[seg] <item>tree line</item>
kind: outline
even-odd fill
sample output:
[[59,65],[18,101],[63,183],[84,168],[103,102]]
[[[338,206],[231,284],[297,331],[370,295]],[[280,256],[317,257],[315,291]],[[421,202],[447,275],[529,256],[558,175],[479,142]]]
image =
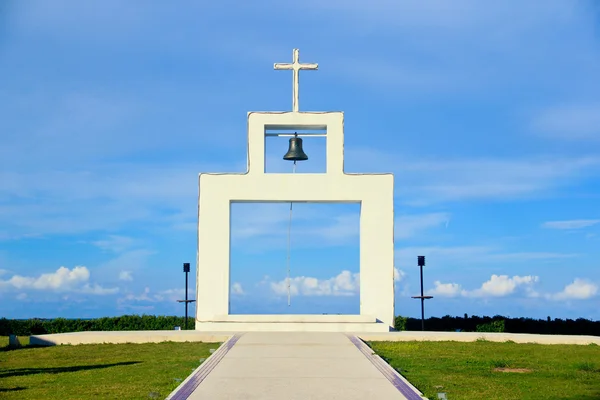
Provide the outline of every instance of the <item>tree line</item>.
[[[0,336],[6,336],[12,334],[24,336],[46,334],[88,331],[125,331],[148,330],[172,330],[178,327],[184,330],[185,318],[176,316],[125,315],[118,317],[107,317],[92,319],[67,319],[63,318],[47,319],[0,319]],[[425,330],[430,331],[498,332],[545,334],[580,335],[589,335],[600,336],[600,321],[594,321],[580,318],[575,320],[569,319],[554,319],[510,318],[498,315],[491,317],[468,316],[466,313],[463,317],[453,317],[448,315],[440,318],[436,317],[430,317],[425,320]],[[402,331],[421,331],[421,319],[398,316],[395,319],[395,329]],[[188,319],[188,329],[194,329],[194,317]]]
[[[130,315],[125,315],[118,317],[106,317],[94,319],[67,319],[63,318],[47,319],[25,319],[21,320],[4,318],[0,319],[0,336],[5,336],[12,334],[24,336],[46,334],[88,331],[127,331],[150,330],[172,330],[179,326],[183,331],[185,323],[185,318],[176,316]],[[194,329],[194,318],[188,318],[188,329]]]
[[[463,317],[454,316],[432,317],[425,319],[425,331],[452,331],[475,332],[496,332],[569,335],[589,335],[600,336],[600,322],[581,318],[575,319],[553,319],[549,316],[545,319],[519,318],[512,318],[496,315],[492,317],[486,316],[469,316],[465,313]],[[421,319],[398,316],[394,320],[396,330],[421,331]]]

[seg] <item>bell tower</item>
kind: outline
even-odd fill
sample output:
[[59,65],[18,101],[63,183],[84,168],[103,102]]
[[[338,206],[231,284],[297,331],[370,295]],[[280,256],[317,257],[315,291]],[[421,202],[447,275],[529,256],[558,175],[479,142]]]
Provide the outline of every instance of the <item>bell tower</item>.
[[[209,331],[334,331],[357,332],[387,332],[394,327],[394,233],[393,174],[344,173],[344,112],[299,112],[299,70],[317,70],[318,64],[300,64],[298,49],[294,49],[292,64],[274,64],[275,70],[293,70],[292,111],[272,112],[249,112],[247,117],[248,137],[247,171],[243,173],[200,173],[199,179],[198,237],[196,305],[196,330]],[[271,202],[360,203],[360,315],[229,315],[230,280],[230,226],[231,204],[237,202]],[[323,131],[326,139],[326,173],[265,173],[265,140],[268,135],[291,136],[289,151],[283,158],[294,162],[306,160],[300,134],[274,134],[268,132],[283,131]]]

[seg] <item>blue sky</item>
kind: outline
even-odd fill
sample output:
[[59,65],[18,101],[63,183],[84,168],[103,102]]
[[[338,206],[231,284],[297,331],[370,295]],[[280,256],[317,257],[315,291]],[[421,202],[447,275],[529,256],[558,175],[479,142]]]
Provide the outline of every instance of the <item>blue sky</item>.
[[[319,70],[301,73],[300,109],[306,111],[345,111],[345,171],[395,173],[396,313],[419,317],[419,303],[409,298],[420,290],[416,255],[426,255],[425,290],[436,297],[426,304],[427,315],[467,314],[600,319],[600,10],[594,1],[497,2],[373,0],[369,1],[235,2],[89,2],[59,1],[3,1],[0,7],[0,181],[0,315],[12,318],[41,317],[93,317],[131,313],[182,314],[183,262],[191,262],[195,272],[198,172],[244,172],[246,164],[246,112],[291,110],[291,72],[273,70],[274,62],[291,62],[292,48],[300,48],[300,61],[319,63]],[[288,204],[233,207],[231,312],[239,313],[358,313],[358,208],[353,205],[300,204],[295,207],[292,234],[292,305],[288,307],[285,287]],[[304,141],[310,160],[298,166],[308,171],[322,169],[323,142]],[[287,149],[286,141],[272,141],[267,148],[273,170],[291,167],[278,160]]]

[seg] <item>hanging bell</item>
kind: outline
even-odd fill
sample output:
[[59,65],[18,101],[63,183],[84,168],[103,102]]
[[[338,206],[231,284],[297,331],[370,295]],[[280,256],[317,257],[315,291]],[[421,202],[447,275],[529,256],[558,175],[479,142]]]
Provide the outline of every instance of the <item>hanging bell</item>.
[[302,146],[302,139],[297,137],[297,133],[293,138],[290,138],[289,143],[289,148],[287,153],[283,157],[284,160],[293,161],[299,161],[308,160],[308,156],[304,152]]

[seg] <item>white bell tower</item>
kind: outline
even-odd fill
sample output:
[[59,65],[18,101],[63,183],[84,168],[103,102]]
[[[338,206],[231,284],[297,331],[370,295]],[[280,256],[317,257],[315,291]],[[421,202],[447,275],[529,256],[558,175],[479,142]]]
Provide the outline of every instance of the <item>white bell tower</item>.
[[[302,69],[317,70],[318,64],[300,64],[298,49],[294,49],[292,64],[275,64],[275,69],[289,69],[293,71],[293,99],[291,112],[248,112],[248,164],[246,173],[200,173],[199,179],[198,237],[196,305],[196,330],[209,331],[333,331],[356,332],[387,332],[394,327],[394,187],[393,174],[348,174],[344,172],[344,116],[342,112],[300,112],[298,99],[299,73]],[[230,225],[231,205],[235,202],[275,202],[360,203],[360,315],[229,315],[230,280]],[[277,131],[312,131],[326,132],[326,173],[265,173],[265,138]]]

